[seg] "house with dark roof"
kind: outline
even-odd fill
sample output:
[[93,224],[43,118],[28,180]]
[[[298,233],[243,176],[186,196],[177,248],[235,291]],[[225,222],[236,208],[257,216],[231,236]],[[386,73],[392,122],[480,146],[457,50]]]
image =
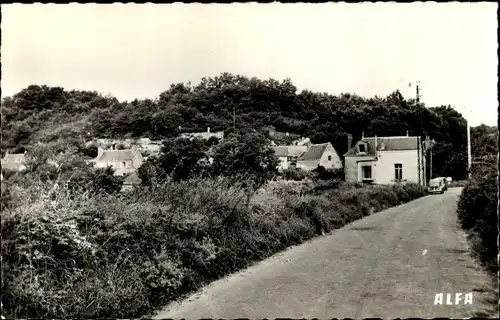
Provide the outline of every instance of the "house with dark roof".
[[111,166],[115,171],[115,175],[119,176],[123,176],[127,174],[135,172],[142,164],[145,161],[139,150],[140,149],[133,145],[131,149],[115,150],[105,150],[100,147],[98,149],[98,154],[96,158],[92,160],[96,168],[105,168]]
[[26,169],[26,152],[17,154],[11,154],[7,151],[4,157],[1,161],[1,165],[3,170],[5,170],[18,171],[16,172],[22,171]]
[[342,169],[342,162],[337,152],[330,142],[327,143],[317,144],[311,144],[307,145],[307,151],[303,153],[298,157],[297,162],[297,168],[305,170],[313,170],[320,166],[324,167],[326,169]]
[[298,168],[309,171],[315,169],[319,166],[323,166],[327,169],[337,169],[342,168],[342,162],[338,154],[332,145],[329,143],[315,144],[308,143],[304,145],[278,146],[273,147],[274,151],[280,162],[278,168],[282,170],[292,168]]
[[307,151],[307,146],[272,146],[273,149],[277,158],[278,158],[279,162],[278,168],[281,170],[285,170],[296,166],[298,157]]
[[348,151],[344,154],[345,160],[344,169],[346,181],[355,182],[364,182],[378,184],[389,184],[405,182],[411,182],[425,184],[425,154],[423,149],[424,145],[419,136],[405,136],[379,137],[363,137],[353,146],[348,145]]

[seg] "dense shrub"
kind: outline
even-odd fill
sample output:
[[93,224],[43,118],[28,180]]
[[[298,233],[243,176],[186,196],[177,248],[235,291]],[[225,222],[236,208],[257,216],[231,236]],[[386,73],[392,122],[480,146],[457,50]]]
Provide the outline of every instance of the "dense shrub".
[[326,168],[322,166],[318,166],[313,172],[317,173],[318,179],[323,180],[344,180],[344,170],[342,169],[326,169]]
[[279,173],[279,174],[282,178],[286,180],[301,181],[307,179],[316,179],[318,175],[314,172],[310,171],[306,171],[299,168],[289,168],[291,169],[286,169]]
[[78,317],[137,317],[171,301],[213,280],[248,266],[292,245],[298,244],[374,212],[403,202],[401,194],[406,201],[424,195],[409,190],[420,190],[410,185],[395,188],[368,186],[357,188],[350,186],[315,195],[307,194],[293,188],[302,184],[269,183],[253,194],[227,178],[210,179],[191,179],[133,191],[125,195],[82,195],[78,198],[70,197],[64,188],[50,190],[38,189],[37,196],[2,215],[2,271],[4,276],[2,285],[4,316],[13,317],[61,318]]
[[465,187],[467,184],[467,180],[455,180],[457,181],[453,181],[450,183],[448,185],[449,188],[456,187]]
[[471,237],[472,247],[477,256],[492,273],[496,274],[498,269],[497,258],[498,253],[497,240],[497,235],[498,185],[498,174],[495,166],[492,166],[476,169],[469,184],[467,184],[463,190],[458,203],[458,216],[463,228],[468,231]]

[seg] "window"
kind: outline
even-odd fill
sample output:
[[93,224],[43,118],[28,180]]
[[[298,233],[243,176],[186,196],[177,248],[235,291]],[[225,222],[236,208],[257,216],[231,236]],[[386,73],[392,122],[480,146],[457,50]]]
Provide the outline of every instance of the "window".
[[372,179],[372,167],[370,166],[362,166],[362,179]]
[[402,172],[402,164],[396,164],[394,165],[395,169],[395,179],[398,180],[402,180],[403,177]]
[[126,162],[122,162],[123,168],[126,168]]
[[365,145],[363,144],[359,144],[358,147],[360,153],[362,153],[366,152]]
[[331,155],[328,156],[328,161],[331,161]]

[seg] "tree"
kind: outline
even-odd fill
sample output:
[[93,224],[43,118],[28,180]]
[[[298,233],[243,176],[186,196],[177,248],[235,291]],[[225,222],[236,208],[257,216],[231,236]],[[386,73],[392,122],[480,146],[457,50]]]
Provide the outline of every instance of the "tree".
[[156,158],[149,158],[139,169],[138,176],[145,184],[149,184],[155,180],[159,181],[163,181],[169,177],[176,181],[188,179],[193,177],[197,174],[203,173],[208,159],[206,153],[208,150],[208,146],[206,142],[200,139],[194,139],[176,138],[166,140],[162,149],[162,154]]
[[248,179],[256,186],[260,186],[277,174],[278,159],[274,156],[274,150],[269,147],[266,140],[263,135],[256,133],[251,133],[241,136],[235,135],[215,146],[213,154],[212,174],[218,176],[225,176],[234,178],[236,180],[243,180]]

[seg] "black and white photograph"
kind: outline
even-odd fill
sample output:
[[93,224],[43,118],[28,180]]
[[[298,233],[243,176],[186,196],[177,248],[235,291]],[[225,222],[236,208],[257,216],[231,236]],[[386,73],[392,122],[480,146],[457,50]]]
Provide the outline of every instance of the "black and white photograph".
[[236,319],[499,318],[498,239],[498,6],[497,2],[464,2],[186,3],[133,3],[1,4],[1,319]]

